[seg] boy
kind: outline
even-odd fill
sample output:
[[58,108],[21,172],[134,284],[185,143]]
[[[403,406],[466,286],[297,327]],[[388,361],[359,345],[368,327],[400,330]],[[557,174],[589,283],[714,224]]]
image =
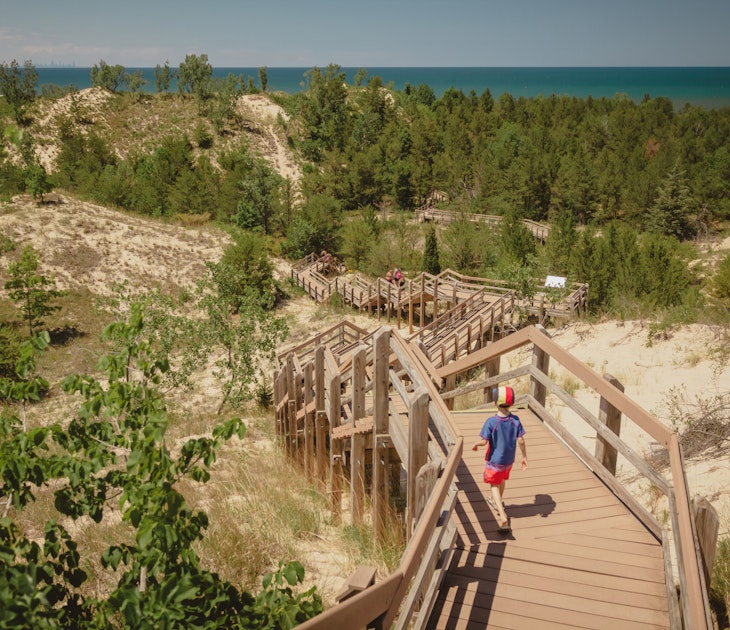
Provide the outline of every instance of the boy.
[[519,444],[522,456],[521,467],[525,471],[528,467],[524,436],[525,432],[519,418],[510,412],[510,408],[514,403],[514,390],[510,387],[498,387],[493,390],[493,398],[498,408],[498,413],[486,420],[480,433],[480,440],[473,445],[472,450],[477,451],[480,446],[487,445],[487,451],[484,477],[484,481],[490,484],[492,496],[487,498],[488,504],[497,511],[499,518],[499,531],[503,533],[510,531],[509,520],[504,509],[503,498],[506,481],[509,477],[515,458],[517,445]]

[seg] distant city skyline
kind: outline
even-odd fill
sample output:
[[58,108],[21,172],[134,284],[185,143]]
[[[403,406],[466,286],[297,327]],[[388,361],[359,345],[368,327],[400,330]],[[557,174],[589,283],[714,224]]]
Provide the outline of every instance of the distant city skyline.
[[214,67],[322,67],[332,63],[345,67],[459,67],[694,66],[730,66],[730,0],[613,0],[604,3],[596,0],[461,0],[371,0],[364,2],[325,0],[268,0],[264,2],[209,0],[203,3],[190,0],[128,0],[122,4],[96,0],[69,0],[61,5],[54,0],[27,0],[23,3],[2,0],[0,31],[0,62],[31,60],[37,66],[90,67],[102,60],[128,67],[150,67],[167,62],[176,67],[189,54],[206,54]]

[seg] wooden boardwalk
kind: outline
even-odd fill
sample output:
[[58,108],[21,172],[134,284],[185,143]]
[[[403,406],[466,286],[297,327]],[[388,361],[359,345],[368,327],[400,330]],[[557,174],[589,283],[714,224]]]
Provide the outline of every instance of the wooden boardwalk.
[[[274,381],[277,430],[283,445],[310,478],[329,492],[334,519],[342,518],[342,493],[349,486],[351,524],[362,524],[368,495],[376,542],[387,525],[390,481],[407,479],[398,492],[405,501],[402,523],[409,539],[398,567],[378,580],[373,567],[361,567],[346,584],[338,603],[302,625],[303,630],[327,630],[331,628],[428,629],[536,628],[649,629],[693,630],[711,627],[707,590],[678,438],[668,428],[626,396],[610,375],[599,375],[570,355],[537,327],[524,328],[437,367],[421,348],[384,326],[365,338],[354,328],[318,336],[313,349],[305,343],[287,355]],[[520,393],[515,410],[525,425],[529,470],[513,469],[504,500],[512,528],[506,535],[498,531],[496,516],[486,501],[488,486],[482,482],[484,450],[470,450],[489,412],[484,406],[489,390],[503,381],[515,385]],[[660,523],[615,476],[616,455],[623,458],[668,501],[668,520]],[[645,431],[670,458],[669,470],[656,470],[620,439],[616,419]],[[556,363],[597,394],[597,415],[577,402],[550,377]],[[591,454],[561,422],[556,400],[568,406],[596,436],[596,451]],[[341,349],[337,357],[325,343],[331,337]],[[345,334],[360,338],[348,345],[338,340]]]
[[529,468],[525,472],[516,467],[506,485],[505,504],[512,528],[510,536],[498,533],[495,515],[486,503],[489,487],[482,482],[484,450],[477,452],[470,450],[488,413],[483,412],[452,413],[453,422],[462,432],[466,449],[457,473],[458,502],[455,510],[458,532],[455,550],[427,628],[441,629],[524,628],[669,628],[669,621],[662,545],[599,480],[528,411],[515,409],[525,426]]

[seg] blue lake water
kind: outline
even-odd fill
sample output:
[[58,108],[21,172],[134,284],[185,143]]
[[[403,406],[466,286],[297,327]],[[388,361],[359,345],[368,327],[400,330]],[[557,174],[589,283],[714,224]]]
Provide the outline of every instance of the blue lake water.
[[[621,93],[638,102],[646,96],[670,98],[676,109],[688,103],[707,108],[730,107],[730,67],[607,67],[597,68],[577,67],[546,68],[436,67],[380,67],[366,68],[368,77],[379,76],[385,84],[401,91],[408,84],[414,87],[425,83],[432,88],[438,98],[447,90],[453,88],[468,94],[473,90],[479,96],[488,88],[495,99],[505,92],[517,97],[534,97],[556,95],[574,96],[580,98],[611,98]],[[90,68],[38,67],[38,84],[73,85],[79,89],[90,87]],[[267,70],[268,90],[295,93],[306,88],[308,68],[269,68]],[[234,68],[213,68],[214,77],[224,77],[231,73],[237,76],[251,77],[259,88],[259,68],[238,67]],[[144,91],[155,92],[154,68],[139,68],[147,81]],[[348,83],[352,84],[359,68],[343,68]],[[138,68],[125,68],[130,73]]]

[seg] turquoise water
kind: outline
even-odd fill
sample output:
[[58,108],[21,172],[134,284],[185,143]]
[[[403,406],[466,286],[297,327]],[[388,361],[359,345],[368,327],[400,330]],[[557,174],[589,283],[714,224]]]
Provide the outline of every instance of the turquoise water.
[[[478,96],[488,88],[495,99],[505,92],[517,97],[564,95],[579,97],[610,98],[622,93],[638,103],[645,95],[670,98],[676,109],[688,103],[707,108],[730,107],[730,67],[669,67],[563,68],[411,67],[367,68],[368,76],[379,76],[386,83],[401,91],[407,85],[427,84],[433,89],[437,97],[441,97],[447,89],[454,88],[467,94],[473,90]],[[39,79],[38,84],[75,85],[79,90],[90,86],[90,68],[37,68]],[[306,87],[306,74],[309,68],[267,68],[268,90],[297,93]],[[214,77],[225,77],[230,73],[252,78],[259,87],[259,68],[239,67],[235,68],[214,68]],[[155,92],[154,68],[141,68],[148,83],[144,89],[148,92]],[[346,74],[348,83],[352,84],[358,68],[341,68]],[[129,73],[137,68],[126,68]]]

